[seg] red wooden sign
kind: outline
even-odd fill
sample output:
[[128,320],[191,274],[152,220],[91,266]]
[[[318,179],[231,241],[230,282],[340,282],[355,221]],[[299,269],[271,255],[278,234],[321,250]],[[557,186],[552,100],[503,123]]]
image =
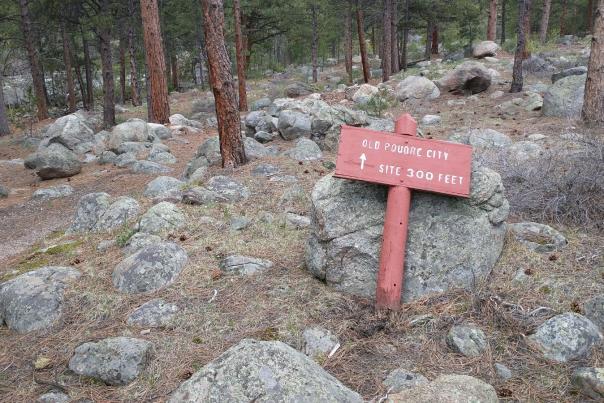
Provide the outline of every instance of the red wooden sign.
[[423,139],[415,137],[396,135],[392,133],[379,132],[361,128],[342,126],[335,175],[340,178],[353,179],[394,186],[404,186],[415,189],[466,197],[469,195],[472,152],[471,146],[442,141]]
[[404,278],[403,273],[409,211],[411,199],[411,188],[428,191],[467,197],[470,190],[472,151],[470,146],[434,140],[415,138],[417,124],[409,114],[404,114],[395,123],[395,133],[387,133],[342,125],[335,173],[337,177],[390,185],[386,210],[382,245],[376,292],[376,307],[395,309],[399,307]]

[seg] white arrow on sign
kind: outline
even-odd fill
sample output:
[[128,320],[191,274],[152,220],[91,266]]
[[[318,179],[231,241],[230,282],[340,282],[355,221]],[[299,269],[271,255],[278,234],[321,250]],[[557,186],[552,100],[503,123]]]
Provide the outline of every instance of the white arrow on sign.
[[363,170],[364,168],[364,164],[366,160],[366,156],[363,152],[363,154],[361,154],[360,158],[361,162],[360,169]]

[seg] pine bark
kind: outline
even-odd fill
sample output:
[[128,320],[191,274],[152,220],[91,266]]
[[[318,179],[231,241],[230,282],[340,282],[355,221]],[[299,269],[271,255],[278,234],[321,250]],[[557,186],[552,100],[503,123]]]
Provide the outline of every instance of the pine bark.
[[389,80],[391,72],[391,58],[392,54],[391,41],[391,31],[392,27],[391,18],[392,0],[383,0],[383,37],[382,72],[382,81],[385,82]]
[[489,5],[489,11],[487,29],[487,40],[492,41],[496,39],[497,16],[497,12],[498,0],[490,0]]
[[587,31],[589,34],[593,34],[594,30],[594,4],[593,0],[588,0],[587,7],[586,23]]
[[432,20],[427,22],[426,35],[425,48],[424,52],[424,56],[426,60],[430,60],[431,58],[431,48],[432,40],[433,28],[433,24]]
[[528,43],[531,37],[531,18],[532,4],[532,0],[529,0],[527,8],[523,18],[525,41],[524,40],[523,58],[526,59],[530,56],[530,52],[528,50]]
[[604,0],[598,0],[597,7],[594,14],[593,33],[591,45],[591,50],[585,87],[584,101],[582,115],[585,122],[596,124],[604,125]]
[[80,67],[82,67],[78,64],[77,59],[74,59],[75,64],[74,68],[79,87],[80,89],[81,97],[84,109],[88,109],[87,100],[88,102],[86,91],[85,84],[83,80]]
[[164,124],[169,123],[170,110],[168,96],[168,89],[165,71],[166,63],[165,63],[160,26],[157,0],[140,0],[144,39],[147,68],[150,84],[150,104],[147,105],[150,110],[151,121]]
[[398,0],[391,0],[391,10],[390,14],[391,28],[391,74],[394,74],[400,71],[399,58],[398,35]]
[[506,39],[506,0],[502,0],[501,5],[501,38],[500,42],[502,46],[505,43]]
[[123,37],[120,32],[119,45],[119,54],[120,76],[120,102],[125,105],[126,99],[126,45]]
[[559,26],[560,24],[560,30],[559,35],[562,36],[566,34],[566,24],[567,16],[568,0],[562,0],[561,3],[561,8],[560,21]]
[[403,38],[401,67],[406,71],[408,63],[407,54],[407,50],[409,38],[409,21],[410,23],[409,14],[409,0],[405,0],[404,18],[405,22],[404,27]]
[[515,53],[513,69],[513,80],[511,86],[510,92],[514,93],[522,91],[523,83],[523,78],[522,63],[524,58],[526,35],[525,28],[526,30],[526,24],[525,20],[528,15],[531,0],[519,0],[518,20],[517,29],[518,39]]
[[544,0],[541,20],[540,27],[540,32],[539,37],[541,43],[545,43],[547,39],[547,35],[551,8],[551,4],[552,0]]
[[345,64],[346,72],[348,76],[348,82],[352,83],[353,79],[352,72],[352,34],[352,13],[351,4],[348,0],[346,7],[345,14]]
[[[101,61],[101,65],[103,81],[103,119],[104,127],[108,128],[115,125],[115,89],[111,45],[111,29],[108,24],[104,24],[104,26],[98,28],[99,50]],[[109,0],[103,0],[101,7],[103,12],[108,12],[109,6]]]
[[224,31],[224,9],[222,0],[201,0],[202,11],[210,80],[211,85],[214,95],[223,168],[233,169],[245,163],[247,159],[245,153],[243,141],[241,134],[240,119],[231,69],[231,64],[225,44]]
[[30,67],[33,83],[37,108],[37,114],[38,120],[43,120],[48,118],[48,111],[44,81],[44,76],[39,59],[39,53],[36,45],[36,41],[32,26],[29,10],[29,0],[19,0],[21,19],[21,26],[25,44],[27,50]]
[[75,86],[72,69],[71,60],[72,60],[68,36],[66,30],[65,26],[63,23],[62,26],[63,56],[66,74],[66,79],[68,98],[68,112],[71,113],[75,112],[76,108],[76,103]]
[[241,9],[239,0],[234,0],[233,4],[235,28],[235,41],[236,49],[237,71],[238,81],[239,103],[239,111],[247,111],[248,107],[247,104],[246,81],[245,69],[246,69],[241,26]]
[[82,38],[84,58],[85,70],[86,83],[87,91],[86,89],[87,97],[87,106],[88,110],[94,110],[94,87],[92,73],[92,65],[90,56],[89,45],[84,33],[82,32]]
[[315,84],[318,80],[318,5],[313,3],[311,6],[311,14],[312,36],[311,54],[312,62],[312,79]]
[[361,8],[360,0],[357,0],[357,4],[356,13],[358,36],[363,72],[363,78],[365,83],[368,83],[370,78],[369,64],[368,60],[365,40],[364,27],[364,21],[363,12]]
[[7,115],[2,88],[3,88],[2,78],[2,74],[0,72],[0,136],[6,135],[10,135],[10,128]]
[[434,24],[432,32],[431,45],[431,53],[433,54],[437,54],[439,53],[438,42],[439,41],[438,36],[438,25]]

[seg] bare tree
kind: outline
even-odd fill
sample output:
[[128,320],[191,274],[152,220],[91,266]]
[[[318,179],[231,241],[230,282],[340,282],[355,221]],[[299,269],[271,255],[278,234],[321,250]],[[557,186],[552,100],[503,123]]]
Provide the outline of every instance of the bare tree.
[[497,12],[498,0],[489,0],[489,9],[487,29],[487,40],[492,41],[496,39],[497,16]]
[[595,17],[593,27],[593,33],[591,45],[591,50],[585,87],[584,102],[582,112],[583,120],[590,123],[595,123],[604,124],[604,0],[598,0],[597,7],[594,14]]
[[526,35],[525,29],[527,25],[525,20],[528,16],[531,0],[519,0],[518,21],[517,29],[518,37],[514,60],[513,71],[513,78],[510,91],[513,93],[522,91],[523,83],[523,78],[522,63],[524,58]]
[[352,6],[350,0],[346,2],[345,17],[345,64],[346,72],[348,76],[348,82],[352,83],[353,78],[352,73]]
[[[113,69],[111,42],[111,27],[109,19],[105,19],[97,29],[97,33],[99,41],[99,51],[101,59],[101,67],[103,79],[103,123],[106,128],[115,125],[115,89]],[[100,3],[100,13],[104,15],[109,15],[110,11],[110,5],[109,0],[102,0]]]
[[19,0],[21,19],[21,24],[25,45],[28,55],[36,101],[37,109],[37,114],[38,120],[43,120],[48,118],[48,112],[44,80],[44,76],[39,59],[39,53],[36,45],[36,41],[32,26],[32,24],[29,9],[29,0]]
[[312,79],[315,84],[318,80],[318,5],[313,2],[310,7],[311,14],[312,32],[311,57],[312,59]]
[[545,43],[547,39],[548,26],[551,8],[551,0],[544,0],[544,3],[542,13],[540,28],[540,42]]
[[142,18],[147,69],[150,91],[149,95],[150,101],[148,105],[151,121],[164,124],[169,123],[170,107],[169,109],[168,90],[166,72],[166,63],[165,63],[160,26],[157,0],[140,0]]
[[364,83],[368,83],[370,76],[369,66],[366,47],[364,29],[364,21],[363,12],[361,6],[361,0],[357,0],[356,9],[356,13],[358,36],[363,72]]
[[10,135],[10,128],[7,115],[2,88],[3,88],[2,79],[2,75],[0,72],[0,136],[6,135]]
[[68,98],[68,109],[69,113],[75,112],[76,108],[76,103],[75,86],[72,69],[71,62],[72,58],[70,48],[68,35],[66,31],[65,25],[66,24],[62,23],[61,29],[63,45],[63,56],[66,74],[66,78]]
[[391,72],[391,57],[392,53],[391,44],[391,31],[392,27],[391,20],[391,13],[392,9],[391,0],[383,0],[383,29],[382,31],[383,35],[382,70],[382,81],[385,82],[389,80]]
[[239,111],[247,111],[248,107],[247,104],[246,81],[245,70],[246,68],[242,34],[241,27],[241,17],[240,0],[234,0],[233,4],[235,28],[235,37],[237,68],[239,99]]
[[240,120],[231,69],[231,65],[225,44],[224,33],[224,10],[222,0],[201,0],[206,47],[211,87],[214,95],[222,160],[222,167],[231,169],[246,163],[246,157],[241,133]]

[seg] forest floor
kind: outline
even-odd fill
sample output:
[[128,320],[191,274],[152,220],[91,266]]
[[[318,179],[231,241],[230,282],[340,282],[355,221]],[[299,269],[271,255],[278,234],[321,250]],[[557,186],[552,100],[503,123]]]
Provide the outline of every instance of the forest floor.
[[[581,302],[604,291],[602,252],[604,234],[594,230],[550,222],[568,238],[568,246],[560,251],[538,255],[508,235],[504,250],[487,283],[472,291],[453,291],[404,305],[399,312],[375,313],[371,301],[338,293],[313,277],[304,267],[304,249],[308,232],[258,220],[263,213],[280,211],[280,197],[291,184],[263,181],[249,173],[260,162],[279,166],[283,174],[293,175],[309,195],[316,181],[329,172],[323,162],[336,162],[334,153],[324,153],[324,160],[300,163],[282,156],[264,158],[236,170],[232,176],[251,190],[251,198],[235,205],[182,206],[189,226],[170,235],[189,254],[189,263],[174,284],[153,294],[182,308],[172,326],[141,331],[126,324],[126,316],[148,299],[146,295],[125,295],[112,288],[111,272],[124,255],[117,245],[102,253],[96,250],[100,241],[117,237],[120,233],[65,236],[79,198],[87,193],[105,191],[113,196],[126,195],[137,199],[144,208],[151,205],[142,195],[145,185],[154,177],[107,165],[87,164],[76,177],[40,182],[33,172],[12,161],[35,151],[23,144],[24,132],[0,140],[0,182],[13,190],[8,198],[0,199],[0,281],[46,265],[73,265],[85,275],[67,289],[61,322],[51,331],[20,335],[0,327],[0,396],[3,401],[30,401],[58,384],[75,400],[112,401],[163,401],[183,380],[243,338],[283,341],[297,348],[302,348],[302,330],[311,325],[323,326],[338,336],[342,345],[334,356],[320,362],[327,371],[368,400],[381,398],[387,391],[382,382],[391,369],[402,367],[431,378],[450,373],[473,375],[494,386],[502,401],[552,401],[569,402],[580,400],[569,380],[573,369],[582,366],[604,367],[604,352],[600,349],[583,359],[564,364],[547,362],[531,349],[524,338],[547,318],[557,313],[580,310]],[[425,114],[440,114],[443,123],[423,130],[424,136],[442,140],[452,133],[473,128],[492,128],[508,135],[516,141],[538,132],[549,137],[544,144],[553,144],[563,133],[581,129],[576,122],[542,116],[540,111],[521,111],[510,117],[501,114],[495,106],[518,95],[506,93],[509,84],[496,84],[463,105],[450,105],[446,102],[461,97],[444,92],[438,100],[397,106],[387,111],[392,117],[407,111],[419,120]],[[141,337],[154,343],[155,353],[151,365],[138,379],[125,387],[112,387],[72,374],[66,367],[75,347],[84,342],[117,335]],[[490,346],[483,356],[471,359],[452,352],[444,340],[451,325],[470,321],[486,332]],[[274,261],[273,269],[245,278],[219,275],[218,261],[229,254],[249,255]],[[180,136],[189,143],[165,141],[178,160],[170,175],[178,178],[200,143],[216,133],[215,129]],[[70,197],[48,201],[30,200],[35,189],[69,183],[76,190]],[[171,111],[190,117],[192,104],[200,95],[199,91],[171,95]],[[226,231],[224,223],[236,215],[252,218],[254,223],[244,231]],[[500,54],[497,67],[505,81],[511,79],[510,55]],[[495,374],[493,363],[503,363],[511,369],[514,377],[505,381]],[[266,80],[250,81],[252,99],[264,95]],[[309,214],[308,199],[300,198],[292,208],[301,215]],[[136,108],[119,118],[146,116],[144,109]],[[339,103],[344,96],[335,92],[323,95],[330,102]],[[51,364],[34,370],[34,363],[44,356]],[[274,143],[284,151],[291,143],[277,138]],[[196,224],[207,215],[215,220],[213,224]],[[43,252],[50,245],[62,245],[56,253]],[[429,315],[420,325],[410,324],[420,315]],[[506,94],[495,100],[489,95],[500,89]],[[220,174],[222,169],[213,167],[207,177]],[[547,79],[528,76],[528,84]],[[524,219],[512,211],[510,222]],[[527,275],[518,282],[519,269]],[[343,66],[335,66],[333,72],[342,72]],[[534,316],[528,313],[546,306]]]

